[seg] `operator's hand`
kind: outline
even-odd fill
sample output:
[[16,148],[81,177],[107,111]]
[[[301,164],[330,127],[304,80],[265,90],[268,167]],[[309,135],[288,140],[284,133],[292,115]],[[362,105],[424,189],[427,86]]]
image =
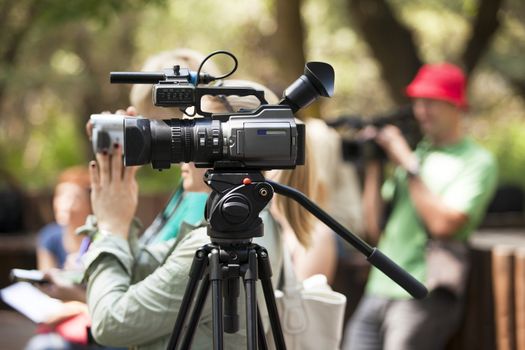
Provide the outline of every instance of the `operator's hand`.
[[81,313],[88,313],[88,309],[87,304],[75,301],[67,302],[62,304],[58,312],[51,315],[42,323],[52,328],[56,327],[57,325],[66,320]]
[[387,125],[380,129],[379,129],[375,138],[376,142],[383,148],[392,162],[405,169],[411,169],[413,164],[418,162],[417,157],[411,149],[398,127],[391,125]]
[[[91,194],[91,200],[93,212],[97,219],[98,228],[102,231],[120,236],[127,240],[130,226],[138,204],[138,186],[135,177],[136,172],[139,167],[123,167],[122,150],[120,145],[116,144],[115,145],[111,156],[106,152],[96,154],[96,161],[90,162]],[[136,115],[135,109],[131,106],[126,112],[122,110],[117,111],[117,114],[126,114],[132,116]]]
[[86,292],[84,287],[80,285],[72,283],[72,282],[60,277],[60,270],[56,269],[52,269],[45,272],[45,277],[50,283],[36,284],[37,288],[49,296],[53,298],[59,299],[63,301],[73,301],[86,302]]
[[357,140],[362,142],[374,140],[377,136],[379,131],[378,128],[369,125],[360,130],[357,134]]

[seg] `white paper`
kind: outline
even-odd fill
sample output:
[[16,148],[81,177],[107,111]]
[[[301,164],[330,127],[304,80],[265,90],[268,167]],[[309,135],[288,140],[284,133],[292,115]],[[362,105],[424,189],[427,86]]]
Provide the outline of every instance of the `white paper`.
[[0,294],[4,302],[33,321],[37,323],[43,322],[56,313],[61,309],[62,303],[60,300],[52,298],[45,294],[28,282],[18,282],[0,290]]

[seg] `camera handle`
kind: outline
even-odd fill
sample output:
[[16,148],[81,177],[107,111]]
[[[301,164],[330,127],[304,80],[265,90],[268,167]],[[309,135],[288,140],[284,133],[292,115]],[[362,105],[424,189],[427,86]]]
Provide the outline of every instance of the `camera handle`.
[[195,87],[194,93],[195,107],[195,113],[205,117],[211,118],[216,113],[212,113],[207,111],[203,111],[201,107],[201,101],[204,96],[238,96],[242,97],[249,96],[253,96],[259,100],[260,104],[269,104],[266,100],[264,95],[264,91],[252,88],[242,87],[201,87],[197,86],[199,87]]
[[267,182],[271,185],[276,193],[289,197],[297,202],[321,221],[324,223],[345,240],[366,256],[368,261],[404,289],[412,296],[417,299],[423,299],[428,293],[426,287],[385,255],[376,247],[372,247],[348,230],[325,212],[302,193],[296,189],[268,180]]

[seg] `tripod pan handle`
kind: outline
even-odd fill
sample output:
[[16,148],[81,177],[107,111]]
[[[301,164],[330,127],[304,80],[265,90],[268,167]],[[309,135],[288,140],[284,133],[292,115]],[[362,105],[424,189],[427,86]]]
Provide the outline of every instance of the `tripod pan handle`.
[[369,255],[367,259],[370,263],[381,271],[408,292],[412,296],[417,299],[423,299],[428,293],[426,287],[394,262],[387,256],[382,253],[379,249],[373,248],[372,254]]

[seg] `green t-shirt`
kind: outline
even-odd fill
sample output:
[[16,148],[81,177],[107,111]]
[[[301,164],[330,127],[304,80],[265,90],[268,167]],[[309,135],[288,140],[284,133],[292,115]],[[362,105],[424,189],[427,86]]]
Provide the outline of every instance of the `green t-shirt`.
[[[433,147],[425,140],[420,143],[415,151],[421,162],[420,178],[433,193],[438,194],[447,205],[468,215],[469,220],[455,235],[455,239],[466,240],[480,222],[496,187],[497,177],[496,163],[491,155],[469,138],[464,138],[460,143],[443,147]],[[425,230],[409,196],[407,176],[404,170],[397,168],[391,179],[387,180],[382,188],[382,195],[385,200],[392,200],[392,210],[379,244],[380,250],[422,283],[426,280],[425,248],[427,239]],[[366,288],[366,294],[398,299],[410,298],[409,294],[377,269],[372,269]]]

